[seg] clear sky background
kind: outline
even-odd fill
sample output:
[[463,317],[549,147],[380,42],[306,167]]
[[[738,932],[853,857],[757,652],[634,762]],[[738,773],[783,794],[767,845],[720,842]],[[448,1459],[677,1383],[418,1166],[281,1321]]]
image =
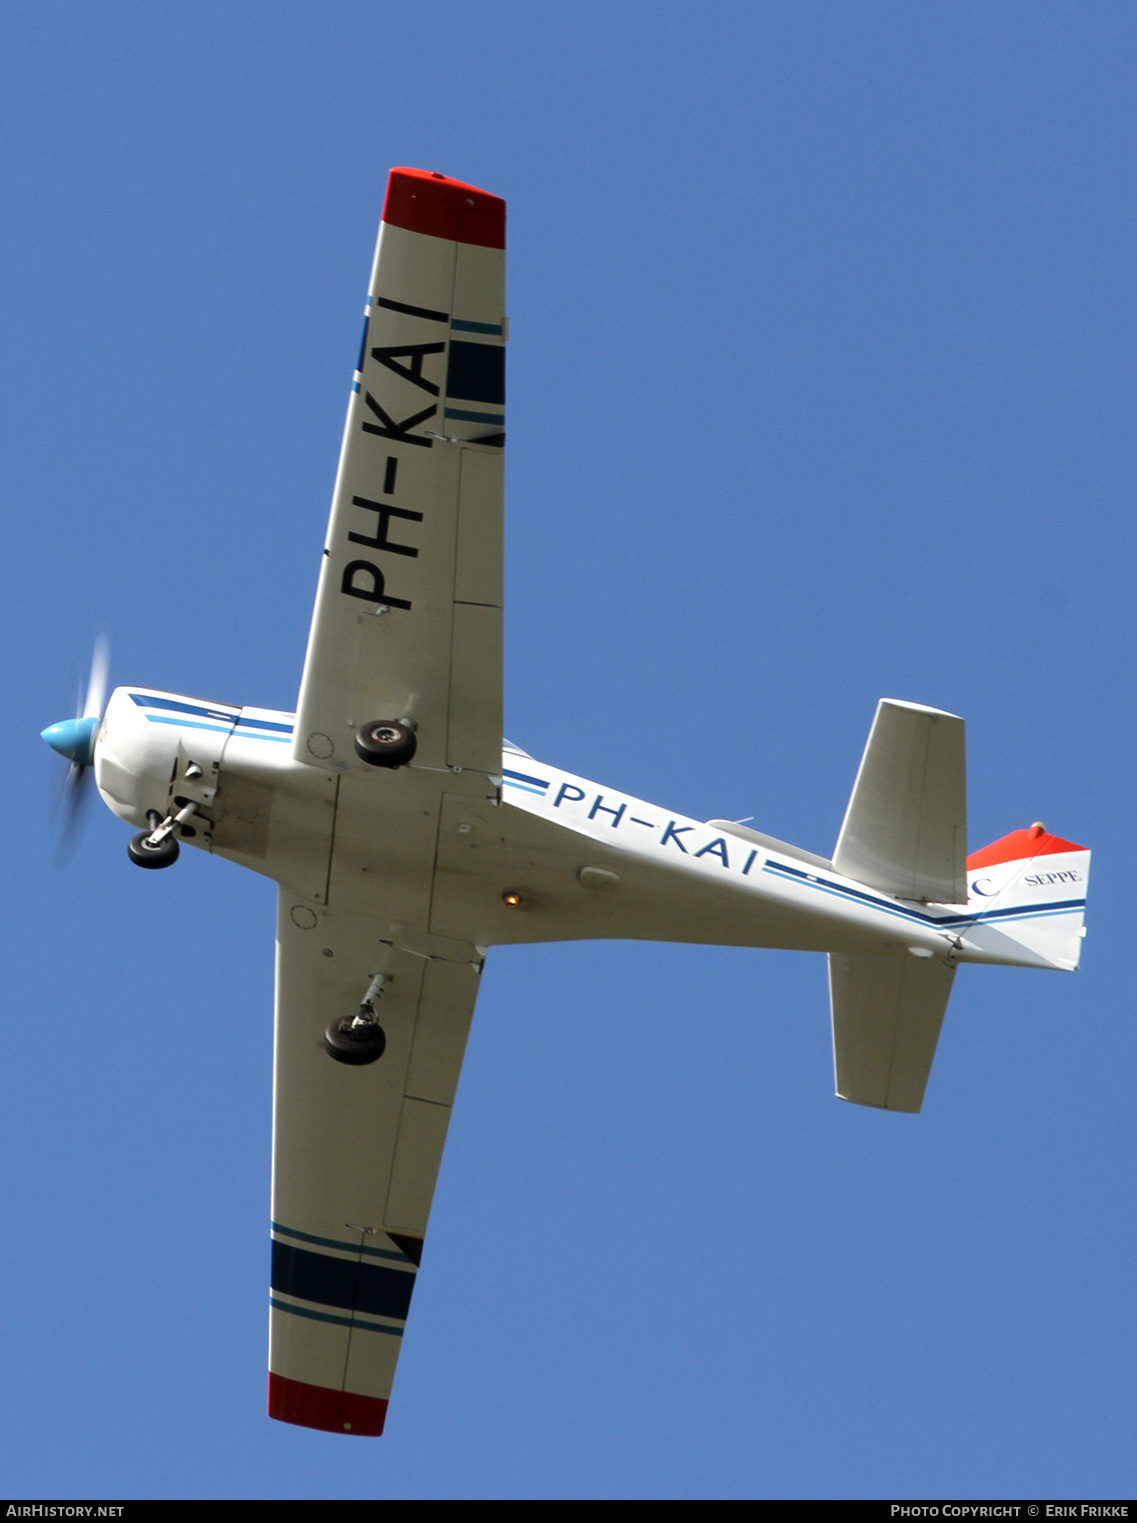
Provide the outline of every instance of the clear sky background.
[[[24,1497],[772,1497],[1133,1495],[1135,1422],[1133,852],[1136,11],[1130,3],[890,3],[886,0],[666,3],[76,3],[11,0],[0,11],[3,524],[5,1002],[0,1034],[3,1223],[0,1492]],[[59,773],[37,732],[67,713],[97,626],[113,639],[113,680],[287,709],[295,700],[383,185],[394,164],[437,169],[507,197],[510,212],[506,702],[508,736],[536,756],[699,818],[753,816],[759,829],[829,853],[878,697],[924,701],[968,718],[973,848],[1035,820],[1096,850],[1084,968],[1078,976],[965,967],[958,977],[922,1116],[887,1115],[833,1099],[824,959],[796,954],[613,942],[491,952],[387,1426],[380,1441],[305,1432],[265,1417],[273,885],[187,850],[170,873],[140,874],[126,860],[127,829],[97,805],[71,867],[53,869],[50,803]]]

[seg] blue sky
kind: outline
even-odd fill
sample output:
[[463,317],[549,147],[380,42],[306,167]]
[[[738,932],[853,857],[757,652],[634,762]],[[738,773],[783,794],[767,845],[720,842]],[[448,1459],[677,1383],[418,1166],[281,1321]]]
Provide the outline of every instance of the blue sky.
[[[1134,836],[1134,118],[1137,17],[1130,5],[814,3],[594,4],[35,4],[13,0],[0,15],[4,520],[0,610],[6,656],[5,1018],[0,1028],[0,1124],[4,1136],[2,1489],[28,1497],[616,1497],[1109,1496],[1133,1492],[1134,1010],[1125,842]],[[782,953],[614,943],[504,949],[490,956],[385,1438],[354,1441],[274,1424],[264,1416],[273,908],[272,885],[189,852],[170,874],[140,874],[126,861],[126,829],[100,808],[66,872],[51,867],[53,763],[37,731],[66,713],[97,626],[113,639],[113,678],[239,703],[293,707],[385,174],[394,163],[437,169],[506,196],[510,206],[506,709],[509,737],[539,757],[700,818],[739,817],[818,852],[831,850],[877,697],[929,702],[969,720],[972,847],[1036,820],[1096,851],[1084,969],[1076,976],[966,967],[958,978],[922,1116],[883,1115],[833,1100],[823,959]]]

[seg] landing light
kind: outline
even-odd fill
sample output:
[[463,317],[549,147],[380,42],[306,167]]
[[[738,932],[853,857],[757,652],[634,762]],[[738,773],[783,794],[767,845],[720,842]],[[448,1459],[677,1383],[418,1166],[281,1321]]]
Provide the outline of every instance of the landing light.
[[523,896],[519,893],[515,891],[506,891],[502,896],[502,903],[508,907],[520,907],[523,903]]

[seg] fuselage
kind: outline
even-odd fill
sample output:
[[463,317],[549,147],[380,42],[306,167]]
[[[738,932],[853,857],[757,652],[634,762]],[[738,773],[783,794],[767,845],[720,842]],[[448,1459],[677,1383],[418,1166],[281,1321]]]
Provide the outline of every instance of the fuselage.
[[414,765],[382,772],[361,763],[322,767],[293,759],[293,715],[131,687],[114,691],[95,744],[95,776],[104,801],[119,817],[141,829],[152,815],[196,805],[181,833],[185,843],[250,868],[288,887],[299,901],[334,909],[339,894],[402,937],[416,935],[423,946],[452,939],[483,945],[588,938],[648,939],[839,952],[909,951],[915,956],[1052,965],[1044,959],[984,943],[990,880],[969,907],[903,901],[841,876],[826,860],[735,823],[689,819],[505,748],[498,775]]

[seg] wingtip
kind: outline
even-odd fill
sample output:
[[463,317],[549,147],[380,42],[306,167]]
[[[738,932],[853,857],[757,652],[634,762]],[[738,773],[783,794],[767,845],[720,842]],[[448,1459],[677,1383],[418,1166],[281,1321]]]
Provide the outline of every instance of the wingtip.
[[382,221],[407,230],[452,241],[499,249],[505,249],[505,200],[477,187],[434,172],[405,167],[397,167],[390,170]]
[[314,1385],[269,1372],[268,1416],[277,1420],[318,1430],[361,1436],[382,1436],[389,1400]]

